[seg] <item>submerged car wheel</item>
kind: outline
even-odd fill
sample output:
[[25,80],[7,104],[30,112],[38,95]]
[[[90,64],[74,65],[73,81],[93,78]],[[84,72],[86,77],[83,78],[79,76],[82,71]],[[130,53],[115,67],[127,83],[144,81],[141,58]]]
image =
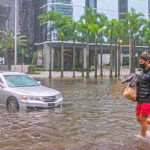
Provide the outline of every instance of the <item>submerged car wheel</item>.
[[14,97],[9,97],[7,101],[7,109],[10,110],[19,110],[19,105],[16,98]]

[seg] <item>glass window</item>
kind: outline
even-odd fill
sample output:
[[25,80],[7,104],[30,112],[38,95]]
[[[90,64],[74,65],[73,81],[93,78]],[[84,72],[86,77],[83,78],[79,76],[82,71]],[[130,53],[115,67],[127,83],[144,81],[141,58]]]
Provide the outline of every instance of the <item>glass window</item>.
[[148,13],[150,16],[150,0],[148,0]]
[[[85,3],[86,7],[94,8],[97,8],[97,0],[86,0],[86,5]],[[94,9],[94,12],[96,12],[96,9]]]
[[124,13],[127,12],[128,12],[128,0],[119,0],[118,3],[119,1],[118,7],[119,5],[119,19],[124,19],[125,18]]
[[28,76],[26,75],[4,75],[4,77],[8,86],[11,87],[24,87],[35,86],[39,86],[39,84],[34,80]]
[[0,83],[4,83],[3,82],[1,78],[0,76]]

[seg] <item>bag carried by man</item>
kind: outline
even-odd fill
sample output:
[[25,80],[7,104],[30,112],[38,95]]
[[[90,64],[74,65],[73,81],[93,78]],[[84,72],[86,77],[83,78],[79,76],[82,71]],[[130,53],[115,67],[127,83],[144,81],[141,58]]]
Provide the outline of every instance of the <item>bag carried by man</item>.
[[123,96],[124,96],[128,99],[133,101],[134,103],[136,101],[137,95],[137,87],[136,86],[132,87],[130,87],[130,83],[128,83],[128,84],[124,92],[123,91]]
[[130,76],[130,81],[128,80],[126,81],[130,83],[127,84],[127,86],[124,92],[123,91],[123,96],[124,96],[128,99],[133,101],[134,103],[136,101],[137,95],[137,80],[136,75],[135,73],[133,77],[133,73],[131,78]]

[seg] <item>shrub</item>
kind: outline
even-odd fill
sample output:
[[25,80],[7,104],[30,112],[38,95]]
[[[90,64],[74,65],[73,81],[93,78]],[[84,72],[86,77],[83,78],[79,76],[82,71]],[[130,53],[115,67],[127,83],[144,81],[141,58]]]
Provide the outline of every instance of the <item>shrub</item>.
[[124,66],[129,65],[129,56],[124,56],[123,59],[123,64]]
[[34,65],[30,65],[28,68],[28,74],[32,74],[35,73],[35,69]]

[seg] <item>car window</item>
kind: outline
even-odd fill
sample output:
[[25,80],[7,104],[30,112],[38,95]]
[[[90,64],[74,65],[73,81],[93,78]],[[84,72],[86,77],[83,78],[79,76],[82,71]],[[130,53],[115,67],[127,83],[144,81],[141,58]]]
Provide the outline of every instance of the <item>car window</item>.
[[22,87],[35,86],[39,86],[39,84],[34,80],[28,76],[26,75],[4,75],[4,77],[8,86],[11,87]]
[[0,83],[4,83],[3,82],[1,78],[0,76]]

